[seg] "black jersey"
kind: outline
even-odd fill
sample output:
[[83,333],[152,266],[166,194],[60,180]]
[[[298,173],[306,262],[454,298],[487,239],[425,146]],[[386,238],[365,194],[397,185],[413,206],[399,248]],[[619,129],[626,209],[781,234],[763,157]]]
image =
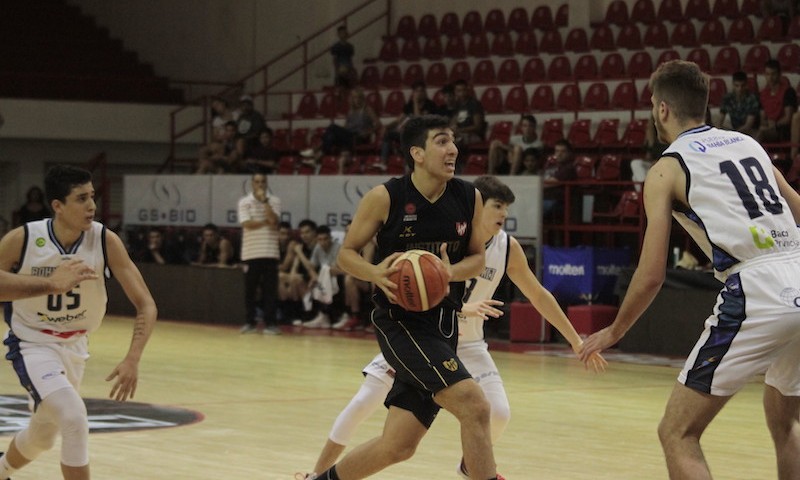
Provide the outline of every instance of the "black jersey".
[[[447,242],[447,252],[451,263],[456,263],[468,255],[469,242],[472,232],[472,222],[475,206],[475,189],[469,182],[456,178],[449,180],[442,196],[432,203],[418,191],[411,180],[411,175],[394,178],[384,184],[389,193],[390,199],[389,215],[385,224],[381,228],[377,235],[376,264],[394,252],[418,249],[429,251],[440,257],[440,245]],[[464,282],[452,282],[447,300],[449,305],[460,308]],[[387,307],[389,303],[382,291],[378,288],[375,299],[380,306]]]

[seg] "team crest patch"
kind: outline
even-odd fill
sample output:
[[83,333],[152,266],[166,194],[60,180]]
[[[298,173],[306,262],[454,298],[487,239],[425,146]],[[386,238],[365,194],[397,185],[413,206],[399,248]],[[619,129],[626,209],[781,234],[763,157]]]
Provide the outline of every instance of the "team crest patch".
[[[136,402],[118,402],[111,400],[87,398],[85,402],[88,414],[90,433],[102,433],[175,427],[200,422],[205,417],[200,412],[171,406],[165,406]],[[15,433],[29,423],[31,413],[29,409],[27,396],[18,395],[2,395],[0,399],[0,435],[6,435]]]
[[443,362],[443,366],[450,371],[455,371],[458,369],[458,365],[457,361],[453,358]]
[[455,225],[456,231],[459,236],[464,236],[466,232],[467,227],[467,223],[465,222],[457,222]]

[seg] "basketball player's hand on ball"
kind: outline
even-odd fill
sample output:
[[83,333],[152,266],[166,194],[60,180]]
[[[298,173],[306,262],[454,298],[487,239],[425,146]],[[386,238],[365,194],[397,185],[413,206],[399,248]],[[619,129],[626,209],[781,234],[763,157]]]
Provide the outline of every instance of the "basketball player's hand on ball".
[[90,280],[98,278],[94,270],[80,259],[70,259],[60,264],[52,273],[49,278],[50,281],[53,285],[53,293],[64,293],[71,290],[84,280]]
[[106,381],[110,381],[115,380],[110,393],[109,397],[117,401],[125,401],[130,398],[134,397],[138,381],[138,362],[126,358],[116,367],[106,379]]
[[473,318],[477,317],[485,321],[489,319],[489,317],[498,318],[503,315],[502,311],[494,307],[502,306],[503,302],[491,299],[489,300],[483,300],[475,302],[466,303],[462,305],[461,313],[467,317],[472,317]]
[[398,267],[392,266],[392,263],[404,252],[395,252],[388,256],[376,266],[376,273],[374,277],[371,281],[374,285],[381,289],[391,303],[397,303],[397,298],[396,293],[398,285],[389,278],[398,271]]

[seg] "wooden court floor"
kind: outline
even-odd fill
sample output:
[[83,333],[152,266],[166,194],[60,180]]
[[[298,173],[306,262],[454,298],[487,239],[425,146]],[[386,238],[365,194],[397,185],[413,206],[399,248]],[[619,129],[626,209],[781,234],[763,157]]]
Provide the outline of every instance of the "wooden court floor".
[[[203,479],[268,480],[293,478],[294,472],[311,469],[336,415],[358,388],[362,379],[360,369],[378,350],[373,337],[355,338],[337,334],[288,332],[281,336],[240,335],[237,328],[162,321],[157,327],[140,367],[140,382],[135,401],[197,410],[204,420],[180,427],[90,435],[93,479]],[[585,371],[576,359],[562,356],[497,351],[492,353],[504,378],[512,409],[512,421],[495,449],[499,472],[510,479],[662,479],[667,477],[655,429],[677,373],[677,368],[611,361],[607,373],[598,376]],[[771,441],[763,420],[760,383],[754,381],[729,403],[704,437],[704,448],[716,479],[758,480],[776,477]],[[457,421],[443,411],[411,460],[383,471],[373,478],[396,480],[416,478],[456,478],[455,467],[460,455]],[[82,393],[87,398],[106,398],[110,389],[104,379],[127,350],[132,322],[128,318],[109,317],[91,339],[91,353]],[[60,479],[58,446],[12,477],[16,480]],[[357,444],[379,434],[385,414],[381,409],[358,430]],[[0,395],[22,394],[8,363],[0,379]],[[11,437],[0,437],[1,451]]]

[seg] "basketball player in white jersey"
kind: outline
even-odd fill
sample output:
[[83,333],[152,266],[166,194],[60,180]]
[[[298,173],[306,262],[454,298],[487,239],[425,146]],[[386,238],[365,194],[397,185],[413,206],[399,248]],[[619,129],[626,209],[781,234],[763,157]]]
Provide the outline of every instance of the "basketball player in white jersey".
[[[515,196],[509,187],[493,176],[482,176],[473,183],[485,201],[480,223],[485,237],[489,237],[485,249],[485,268],[482,275],[467,281],[463,305],[459,319],[458,356],[482,389],[491,406],[491,439],[496,444],[510,420],[510,407],[499,372],[490,354],[484,336],[484,321],[491,317],[498,318],[503,312],[495,308],[503,303],[491,299],[505,273],[539,311],[567,339],[576,355],[583,342],[551,293],[544,288],[530,269],[524,252],[518,241],[506,233],[502,228],[508,215],[508,206],[514,202]],[[315,466],[314,472],[321,472],[330,468],[345,449],[357,427],[379,407],[386,397],[393,383],[394,373],[382,354],[378,354],[363,370],[365,378],[361,388],[337,418]],[[604,370],[606,363],[602,356],[594,355],[591,361],[592,368],[598,372]],[[462,458],[457,471],[465,478],[469,478]]]
[[0,241],[0,270],[45,277],[67,259],[80,259],[96,273],[96,278],[83,281],[65,294],[51,294],[12,302],[6,310],[5,319],[10,328],[3,343],[9,348],[7,355],[20,382],[29,394],[33,411],[29,425],[15,435],[5,455],[0,458],[0,478],[5,479],[53,446],[57,435],[61,435],[61,471],[65,480],[86,480],[90,478],[88,443],[89,428],[86,408],[78,392],[88,355],[88,335],[100,326],[106,310],[106,279],[115,276],[137,311],[131,343],[127,354],[105,380],[113,381],[110,397],[120,402],[133,397],[137,386],[139,361],[155,324],[157,312],[152,296],[118,236],[93,220],[96,210],[91,175],[87,170],[69,166],[56,166],[47,171],[44,190],[55,217],[29,223],[12,231]]
[[97,277],[93,269],[78,259],[73,259],[64,262],[47,277],[39,277],[27,275],[16,275],[0,270],[0,302],[4,302],[43,295],[66,293],[84,280],[93,279]]
[[652,112],[660,140],[671,144],[647,175],[644,185],[644,204],[647,216],[647,227],[639,263],[614,323],[585,340],[582,359],[616,343],[648,307],[664,282],[668,245],[673,215],[712,260],[716,277],[724,283],[704,330],[690,354],[673,389],[658,430],[670,478],[699,480],[712,478],[699,442],[705,429],[732,396],[757,374],[765,374],[764,410],[777,455],[778,478],[800,479],[800,232],[800,197],[772,164],[769,154],[754,140],[745,134],[713,128],[704,124],[709,80],[695,63],[675,60],[661,65],[650,78]]

